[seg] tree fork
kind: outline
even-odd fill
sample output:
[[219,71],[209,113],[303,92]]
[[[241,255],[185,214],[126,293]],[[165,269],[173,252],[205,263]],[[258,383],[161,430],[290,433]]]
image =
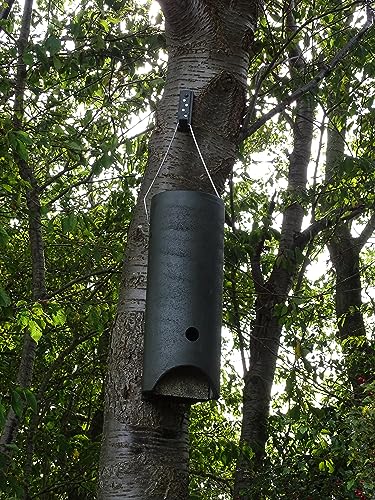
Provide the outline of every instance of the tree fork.
[[[372,350],[366,338],[366,327],[362,310],[362,287],[360,265],[360,253],[375,229],[375,216],[373,213],[358,238],[352,237],[349,222],[343,221],[338,222],[327,245],[336,276],[335,291],[335,309],[339,340],[344,341],[350,337],[356,337],[361,338],[363,342],[359,345],[348,345],[343,348],[347,370],[347,375],[353,389],[354,398],[358,402],[363,399],[362,380],[372,377],[372,373],[367,373],[365,360],[372,356]],[[345,139],[345,129],[340,131],[331,123],[327,132],[326,179],[330,178],[334,175],[335,169],[344,159]],[[334,112],[338,116],[345,116],[346,109],[339,109]],[[335,121],[336,115],[330,118]]]
[[[299,195],[305,191],[307,180],[307,170],[310,158],[313,133],[314,102],[311,97],[300,95],[296,101],[295,119],[293,125],[293,150],[290,157],[288,177],[288,192],[291,198],[291,202],[284,211],[278,255],[267,282],[259,275],[260,271],[259,263],[252,263],[253,280],[259,283],[256,289],[257,296],[255,305],[256,315],[251,334],[250,347],[250,366],[245,378],[243,397],[243,415],[241,433],[241,444],[243,452],[238,461],[235,482],[235,498],[247,499],[260,497],[260,489],[251,490],[253,481],[264,457],[267,434],[267,424],[271,394],[282,328],[275,313],[275,306],[285,302],[298,268],[294,256],[295,238],[301,230],[303,217],[303,209],[298,199]],[[301,50],[298,46],[289,48],[290,71],[293,76],[304,69],[305,63]],[[287,20],[287,28],[293,32],[296,28],[290,4]],[[246,452],[246,448],[250,448],[255,455],[250,459]],[[258,247],[256,257],[259,261],[263,247]],[[282,259],[288,259],[289,266],[282,266]]]

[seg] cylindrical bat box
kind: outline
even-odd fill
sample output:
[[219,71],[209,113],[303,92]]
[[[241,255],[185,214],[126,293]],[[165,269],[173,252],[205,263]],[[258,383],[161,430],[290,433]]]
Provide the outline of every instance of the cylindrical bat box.
[[208,193],[192,191],[166,191],[153,196],[151,203],[150,232],[145,325],[143,380],[143,393],[145,398],[170,396],[194,402],[219,398],[223,265],[224,204],[221,199]]

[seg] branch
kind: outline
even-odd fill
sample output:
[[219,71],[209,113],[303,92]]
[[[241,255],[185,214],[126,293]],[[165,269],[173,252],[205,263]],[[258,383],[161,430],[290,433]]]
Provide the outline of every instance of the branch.
[[104,274],[111,274],[120,273],[114,269],[108,268],[109,269],[105,269],[92,272],[86,274],[70,281],[60,288],[50,293],[46,298],[46,300],[49,300],[57,295],[59,295],[76,284],[80,283],[94,276],[98,276]]
[[81,162],[77,163],[73,165],[69,165],[69,162],[67,162],[66,166],[59,172],[56,174],[50,177],[44,184],[40,186],[39,190],[42,192],[51,184],[55,182],[61,177],[65,174],[77,168],[81,165]]
[[275,208],[275,203],[276,193],[275,191],[270,201],[269,205],[262,230],[261,236],[257,244],[254,249],[254,253],[250,260],[251,270],[255,289],[257,293],[263,293],[265,284],[264,278],[261,269],[260,261],[264,246],[267,234],[271,224],[272,219],[272,215]]
[[231,484],[233,480],[228,478],[228,479],[217,476],[213,474],[199,471],[195,470],[190,470],[190,474],[195,475],[200,477],[214,480],[214,481],[226,486],[231,492],[232,490]]
[[[87,340],[93,337],[98,332],[94,331],[87,334],[81,337],[75,337],[67,347],[63,350],[60,353],[54,361],[49,367],[43,379],[36,396],[38,402],[38,406],[54,374],[63,364],[66,359],[73,353],[76,348]],[[41,418],[41,412],[38,411],[33,414],[30,421],[26,439],[26,457],[24,467],[28,475],[31,475],[32,465],[32,460],[34,449],[34,436]]]
[[351,220],[362,214],[367,207],[360,205],[360,206],[352,208],[348,215],[347,209],[342,209],[337,213],[336,217],[328,216],[321,219],[317,221],[312,224],[306,229],[300,233],[296,236],[295,241],[294,248],[298,247],[298,248],[302,249],[311,241],[322,231],[332,227],[336,224],[340,222],[346,222]]
[[17,69],[15,86],[14,103],[14,124],[16,129],[20,129],[24,113],[24,97],[26,81],[26,65],[23,60],[23,57],[29,40],[31,21],[33,6],[33,0],[26,0],[24,6],[20,33],[18,41]]
[[235,272],[232,268],[231,278],[230,276],[231,284],[231,295],[233,307],[234,315],[234,329],[238,336],[240,351],[243,373],[243,379],[245,379],[248,371],[247,364],[245,356],[245,342],[243,334],[241,327],[240,313],[238,301],[237,287],[236,286]]
[[[240,310],[239,308],[237,291],[236,280],[236,271],[233,266],[231,269],[231,274],[230,278],[232,285],[230,291],[232,299],[233,308],[234,314],[234,328],[238,336],[243,372],[243,378],[245,378],[247,371],[247,364],[245,356],[245,344],[243,334],[241,328]],[[235,223],[234,193],[233,184],[233,171],[232,171],[229,178],[229,185],[230,207],[231,212],[230,216],[226,213],[231,223],[230,226],[232,230],[234,236],[236,237],[237,233],[237,229]]]
[[368,240],[372,235],[375,230],[375,214],[373,214],[370,218],[360,235],[356,238],[354,239],[355,241],[359,251],[360,251],[367,242]]
[[56,490],[67,492],[72,486],[85,484],[85,480],[81,478],[83,477],[81,472],[75,476],[71,476],[67,479],[69,480],[57,482],[39,491],[34,495],[27,498],[34,499],[39,499],[43,496]]
[[[14,3],[14,0],[8,0],[7,5],[7,7],[3,9],[0,13],[0,20],[5,20],[7,19],[12,8]],[[0,27],[0,31],[2,29],[1,25]]]
[[325,129],[325,123],[326,113],[324,107],[322,107],[323,112],[323,116],[322,121],[319,128],[320,133],[319,136],[319,142],[317,150],[317,155],[315,161],[315,165],[313,177],[313,190],[314,196],[311,207],[311,220],[312,222],[316,220],[315,217],[316,209],[318,202],[320,194],[316,195],[317,181],[318,171],[321,154],[321,152],[323,149],[323,141]]
[[[326,11],[321,15],[312,17],[308,19],[302,24],[298,28],[296,27],[292,34],[285,42],[279,50],[274,56],[268,66],[259,70],[255,78],[256,82],[255,90],[250,102],[244,119],[243,126],[244,131],[241,140],[243,140],[248,136],[244,134],[248,127],[254,113],[256,100],[265,79],[284,59],[280,59],[284,52],[297,36],[305,27],[314,22],[331,14],[335,14],[348,8],[348,4],[338,9],[337,8]],[[356,1],[350,5],[357,5]]]
[[[4,31],[2,32],[7,36],[15,43],[17,42],[16,38],[8,31],[3,27],[0,24],[0,31]],[[5,103],[7,99],[6,96],[3,96],[3,100]]]
[[234,203],[234,198],[233,179],[233,168],[229,176],[229,192],[230,212],[230,217],[228,213],[231,224],[227,224],[231,227],[233,234],[236,234],[237,230],[236,225],[236,217]]
[[295,100],[318,87],[321,81],[329,75],[333,70],[362,39],[373,25],[373,19],[372,15],[368,15],[368,19],[364,25],[355,36],[351,38],[347,44],[343,48],[339,50],[335,57],[309,82],[298,89],[288,96],[271,110],[260,118],[254,123],[244,130],[241,135],[240,140],[243,140],[255,133],[260,128],[275,115],[285,110],[286,107],[295,101]]
[[306,270],[308,266],[311,262],[310,260],[310,256],[314,248],[314,245],[312,240],[310,240],[306,253],[304,256],[303,261],[301,266],[296,280],[296,284],[294,288],[294,295],[297,295],[301,289],[304,276],[305,276]]
[[[3,9],[0,13],[0,21],[2,20],[6,20],[8,17],[14,3],[14,0],[9,0],[8,3],[7,7]],[[0,25],[0,33],[1,31],[7,35],[13,42],[17,43],[16,39],[4,26]]]
[[[288,47],[288,54],[289,60],[290,74],[293,67],[300,69],[304,68],[306,65],[303,54],[298,42],[295,44],[290,44]],[[301,27],[297,27],[293,12],[295,8],[294,0],[289,0],[289,5],[285,6],[286,13],[285,14],[285,29],[291,33],[292,33],[292,37],[296,37],[296,36],[301,29]],[[291,77],[293,76],[291,73]]]
[[49,201],[47,205],[51,207],[58,200],[70,191],[75,188],[87,183],[89,183],[92,178],[93,174],[92,169],[89,174],[86,176],[80,181],[78,181],[72,184],[67,186],[66,188],[59,192],[59,194]]
[[182,9],[186,3],[191,3],[190,1],[186,2],[185,0],[158,0],[158,2],[163,12],[168,10],[169,9],[177,8]]

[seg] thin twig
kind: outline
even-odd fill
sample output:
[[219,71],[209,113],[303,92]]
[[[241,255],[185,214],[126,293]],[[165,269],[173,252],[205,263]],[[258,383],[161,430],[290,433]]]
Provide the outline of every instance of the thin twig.
[[369,16],[366,22],[356,35],[350,39],[348,43],[341,49],[337,53],[330,63],[326,64],[322,70],[311,80],[288,96],[267,113],[260,118],[253,124],[243,130],[240,139],[243,140],[253,134],[275,115],[281,112],[289,105],[302,96],[318,87],[322,80],[326,78],[333,70],[361,40],[367,33],[373,25],[373,17]]

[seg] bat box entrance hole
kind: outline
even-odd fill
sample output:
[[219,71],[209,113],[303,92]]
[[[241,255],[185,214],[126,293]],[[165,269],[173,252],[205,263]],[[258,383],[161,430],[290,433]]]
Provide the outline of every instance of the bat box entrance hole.
[[198,340],[199,336],[199,332],[197,328],[193,327],[189,327],[185,332],[185,335],[188,340],[192,342],[194,342]]

